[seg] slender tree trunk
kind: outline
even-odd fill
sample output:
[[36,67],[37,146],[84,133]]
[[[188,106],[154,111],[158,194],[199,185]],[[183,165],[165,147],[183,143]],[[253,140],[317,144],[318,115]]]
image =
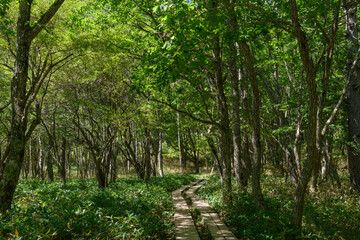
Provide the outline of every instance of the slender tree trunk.
[[194,159],[192,160],[194,160],[195,170],[195,174],[199,174],[200,172],[200,166],[199,159],[197,155],[197,151],[195,149],[193,152]]
[[160,130],[159,133],[159,146],[158,155],[159,153],[158,159],[159,175],[161,177],[165,176],[164,175],[163,168],[163,162],[162,145],[162,130]]
[[341,184],[339,176],[335,165],[333,161],[332,152],[332,148],[329,142],[329,139],[325,139],[323,144],[322,153],[322,167],[321,171],[322,175],[322,178],[321,182],[324,182],[330,179],[333,183],[335,180],[337,188],[341,189]]
[[[242,132],[242,146],[241,144],[242,152],[241,150],[242,156],[241,155],[242,163],[242,170],[243,176],[242,180],[244,184],[244,186],[248,186],[249,178],[250,178],[250,174],[252,170],[252,163],[250,155],[249,133],[245,128]],[[245,118],[246,122],[250,125],[251,124],[250,115],[250,109],[251,109],[248,98],[248,91],[247,82],[246,84],[244,80],[240,82],[241,86],[241,103]],[[239,48],[238,44],[237,47]],[[239,70],[242,71],[242,69]]]
[[232,138],[230,126],[228,106],[226,97],[224,92],[224,88],[225,80],[222,75],[222,67],[221,54],[220,41],[218,35],[213,38],[214,47],[213,50],[213,57],[214,79],[215,84],[216,88],[216,99],[220,117],[220,139],[219,143],[220,147],[221,164],[223,165],[223,179],[222,194],[224,204],[228,206],[232,205],[232,195],[231,172],[231,164],[232,160],[231,151]]
[[302,122],[303,119],[301,118],[299,119],[298,117],[298,123],[296,131],[294,145],[293,149],[295,160],[296,167],[298,179],[301,173],[301,167],[300,163],[301,159],[301,143],[300,139],[301,135],[301,131],[300,130]]
[[119,152],[118,151],[116,147],[116,142],[114,139],[112,150],[113,152],[111,160],[111,175],[110,179],[111,183],[115,183],[117,178],[118,170],[118,166],[117,157]]
[[159,153],[159,138],[160,130],[156,129],[154,129],[152,133],[153,136],[151,142],[151,152],[152,158],[151,162],[152,168],[152,174],[154,177],[158,176],[158,165],[159,159],[158,161]]
[[48,174],[49,181],[52,182],[54,181],[53,164],[52,156],[51,151],[51,149],[49,149],[47,154],[46,157],[47,174]]
[[360,64],[357,65],[352,73],[351,68],[357,52],[359,48],[357,11],[358,1],[352,0],[346,0],[344,4],[346,15],[346,38],[349,46],[347,50],[348,58],[347,70],[349,76],[351,73],[348,94],[348,128],[350,144],[348,146],[348,166],[352,188],[360,192],[360,86]]
[[180,118],[180,114],[181,113],[177,112],[177,125],[178,135],[177,133],[178,141],[179,157],[180,172],[183,173],[183,164],[182,160],[183,156],[182,151],[183,153],[181,138],[181,131]]
[[30,157],[30,148],[28,148],[27,152],[28,152],[27,156],[25,153],[24,160],[23,168],[22,169],[24,174],[22,175],[27,179],[30,172],[31,167],[30,164],[31,166]]
[[88,153],[89,152],[85,151],[84,156],[84,158],[83,162],[85,166],[83,168],[84,178],[90,177],[89,176],[89,166]]
[[40,136],[38,137],[39,149],[39,171],[41,179],[44,180],[45,178],[45,173],[44,169],[45,165],[45,161],[43,151],[42,144]]
[[309,95],[308,123],[307,140],[307,151],[308,157],[305,162],[296,190],[294,198],[294,202],[292,214],[292,225],[294,229],[299,229],[301,228],[304,205],[304,199],[308,183],[309,183],[312,173],[315,168],[317,161],[320,161],[317,146],[317,107],[318,102],[317,85],[315,81],[316,75],[312,64],[312,60],[310,56],[310,48],[304,31],[303,31],[299,22],[296,0],[290,0],[291,16],[294,29],[298,44],[299,50],[306,75],[306,79]]
[[252,137],[253,151],[252,178],[252,189],[256,208],[260,209],[264,209],[264,201],[263,197],[260,183],[261,173],[261,159],[262,157],[260,137],[260,131],[261,127],[260,122],[260,107],[261,103],[260,96],[256,75],[253,61],[253,57],[249,46],[244,42],[239,42],[240,47],[244,55],[247,68],[247,71],[251,86],[252,92],[252,121],[253,133]]
[[144,178],[145,182],[148,182],[150,178],[151,174],[151,139],[150,132],[146,127],[145,130],[145,141],[144,148],[145,154],[144,152],[145,170],[145,176]]
[[29,165],[28,163],[30,176],[31,178],[35,177],[33,175],[33,150],[32,141],[29,141],[28,148],[28,159]]
[[84,179],[84,168],[83,155],[82,148],[83,147],[79,146],[78,155],[78,163],[80,175],[81,179]]
[[77,147],[75,147],[74,150],[74,156],[75,164],[77,167],[76,174],[76,178],[79,178],[79,174],[81,177],[81,167],[79,155],[79,151]]
[[238,27],[237,20],[235,16],[234,7],[234,0],[230,0],[228,8],[229,17],[228,24],[229,31],[234,33],[229,41],[229,69],[232,91],[232,99],[231,97],[232,105],[232,120],[233,122],[232,127],[233,135],[233,139],[234,171],[236,182],[239,187],[242,188],[246,187],[247,183],[243,173],[245,165],[243,167],[241,156],[241,131],[240,127],[241,123],[240,116],[240,104],[239,81],[240,74],[239,72],[236,59],[238,58],[235,35],[237,31]]
[[66,182],[66,139],[63,137],[61,141],[60,152],[61,150],[60,157],[59,172],[60,178],[62,182],[62,185],[65,186]]
[[67,158],[66,156],[67,164],[68,177],[70,180],[71,176],[71,158],[72,160],[71,155],[70,149],[67,153]]
[[[223,172],[223,167],[219,158],[219,155],[214,143],[213,138],[211,135],[211,128],[209,128],[206,138],[211,151],[213,156],[214,156],[214,167],[215,165],[217,169],[220,176],[221,182],[222,185],[224,181],[224,175],[223,177],[224,170]],[[212,167],[211,174],[213,170],[213,168]]]

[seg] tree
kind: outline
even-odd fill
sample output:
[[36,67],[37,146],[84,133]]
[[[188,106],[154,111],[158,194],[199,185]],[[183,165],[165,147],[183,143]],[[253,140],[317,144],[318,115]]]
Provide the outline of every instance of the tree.
[[[302,217],[304,205],[304,198],[308,184],[310,180],[311,176],[315,174],[315,183],[317,172],[319,170],[322,142],[320,136],[321,128],[320,124],[322,112],[323,110],[321,104],[319,105],[318,86],[316,82],[316,79],[320,64],[325,54],[329,52],[327,62],[329,69],[331,65],[331,58],[329,59],[333,50],[338,20],[338,8],[335,8],[331,32],[333,32],[332,37],[328,42],[318,60],[314,64],[308,37],[301,25],[299,19],[297,1],[295,0],[290,0],[290,7],[292,24],[294,31],[294,35],[297,41],[300,55],[305,74],[305,78],[307,86],[307,90],[309,95],[308,107],[308,126],[306,144],[307,142],[307,158],[302,169],[300,178],[299,178],[294,198],[294,203],[292,215],[292,226],[296,229],[301,228]],[[327,90],[325,85],[323,88],[323,96],[326,97]],[[328,81],[326,77],[325,81],[326,85]]]
[[353,69],[353,62],[358,57],[357,53],[359,49],[357,11],[358,1],[344,0],[344,7],[346,15],[346,39],[348,43],[347,52],[348,57],[347,66],[347,75],[350,80],[348,94],[348,130],[349,134],[348,157],[348,165],[350,176],[351,185],[355,190],[360,191],[360,154],[359,150],[360,144],[360,90],[359,86],[360,82],[360,64],[356,63],[355,69]]
[[11,86],[11,95],[12,113],[9,148],[9,155],[4,167],[0,183],[0,212],[4,213],[11,208],[11,204],[16,187],[19,179],[20,173],[24,159],[25,148],[26,142],[35,128],[40,122],[40,108],[38,111],[37,119],[31,123],[28,129],[28,113],[29,105],[32,103],[28,96],[34,93],[27,91],[27,86],[29,62],[29,53],[31,43],[44,27],[53,17],[65,0],[56,0],[32,27],[30,24],[31,20],[31,7],[34,0],[19,0],[19,13],[16,33],[17,37],[16,59],[15,64],[15,71]]

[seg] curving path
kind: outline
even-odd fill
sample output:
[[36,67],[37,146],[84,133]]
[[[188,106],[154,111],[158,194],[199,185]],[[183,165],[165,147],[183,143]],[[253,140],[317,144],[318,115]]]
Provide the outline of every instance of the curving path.
[[230,231],[223,221],[219,218],[218,214],[202,199],[194,193],[198,189],[205,184],[206,181],[204,179],[200,179],[190,184],[185,186],[173,192],[173,198],[175,206],[176,211],[175,216],[175,221],[176,231],[175,233],[176,239],[201,240],[197,232],[195,225],[191,216],[190,210],[186,203],[185,199],[183,198],[181,193],[185,191],[188,196],[192,199],[192,203],[193,207],[199,209],[200,212],[204,220],[204,224],[208,229],[211,235],[212,239],[221,240],[235,240],[237,239],[234,234]]

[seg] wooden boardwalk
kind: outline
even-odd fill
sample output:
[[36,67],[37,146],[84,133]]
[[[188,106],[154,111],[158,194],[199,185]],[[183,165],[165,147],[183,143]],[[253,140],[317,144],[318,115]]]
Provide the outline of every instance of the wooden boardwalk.
[[197,208],[199,210],[204,221],[204,224],[208,229],[212,238],[216,240],[235,240],[237,239],[234,234],[230,231],[223,221],[219,218],[218,214],[202,199],[194,193],[198,189],[205,184],[205,180],[200,179],[173,192],[173,198],[175,206],[176,211],[175,216],[175,221],[176,231],[175,233],[176,239],[183,239],[196,240],[200,238],[197,232],[195,224],[191,216],[190,210],[186,203],[185,199],[183,198],[181,193],[185,191],[188,196],[192,199],[193,208]]
[[200,181],[196,181],[188,185],[182,187],[172,192],[172,197],[174,202],[175,208],[175,224],[176,228],[175,233],[176,239],[201,240],[200,239],[191,215],[190,210],[185,200],[182,195],[182,192],[186,189],[199,182]]

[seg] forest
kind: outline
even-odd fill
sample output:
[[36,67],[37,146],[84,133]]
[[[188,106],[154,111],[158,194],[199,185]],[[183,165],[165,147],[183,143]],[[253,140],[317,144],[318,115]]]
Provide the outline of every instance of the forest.
[[[204,181],[204,185],[196,191],[218,214],[237,239],[360,239],[360,49],[358,16],[360,12],[360,0],[32,0],[0,0],[0,239],[185,239],[177,236],[175,207],[171,192],[195,181]],[[196,223],[200,239],[217,239],[207,232],[205,219]],[[187,199],[195,222],[199,210],[191,207],[192,201]]]

